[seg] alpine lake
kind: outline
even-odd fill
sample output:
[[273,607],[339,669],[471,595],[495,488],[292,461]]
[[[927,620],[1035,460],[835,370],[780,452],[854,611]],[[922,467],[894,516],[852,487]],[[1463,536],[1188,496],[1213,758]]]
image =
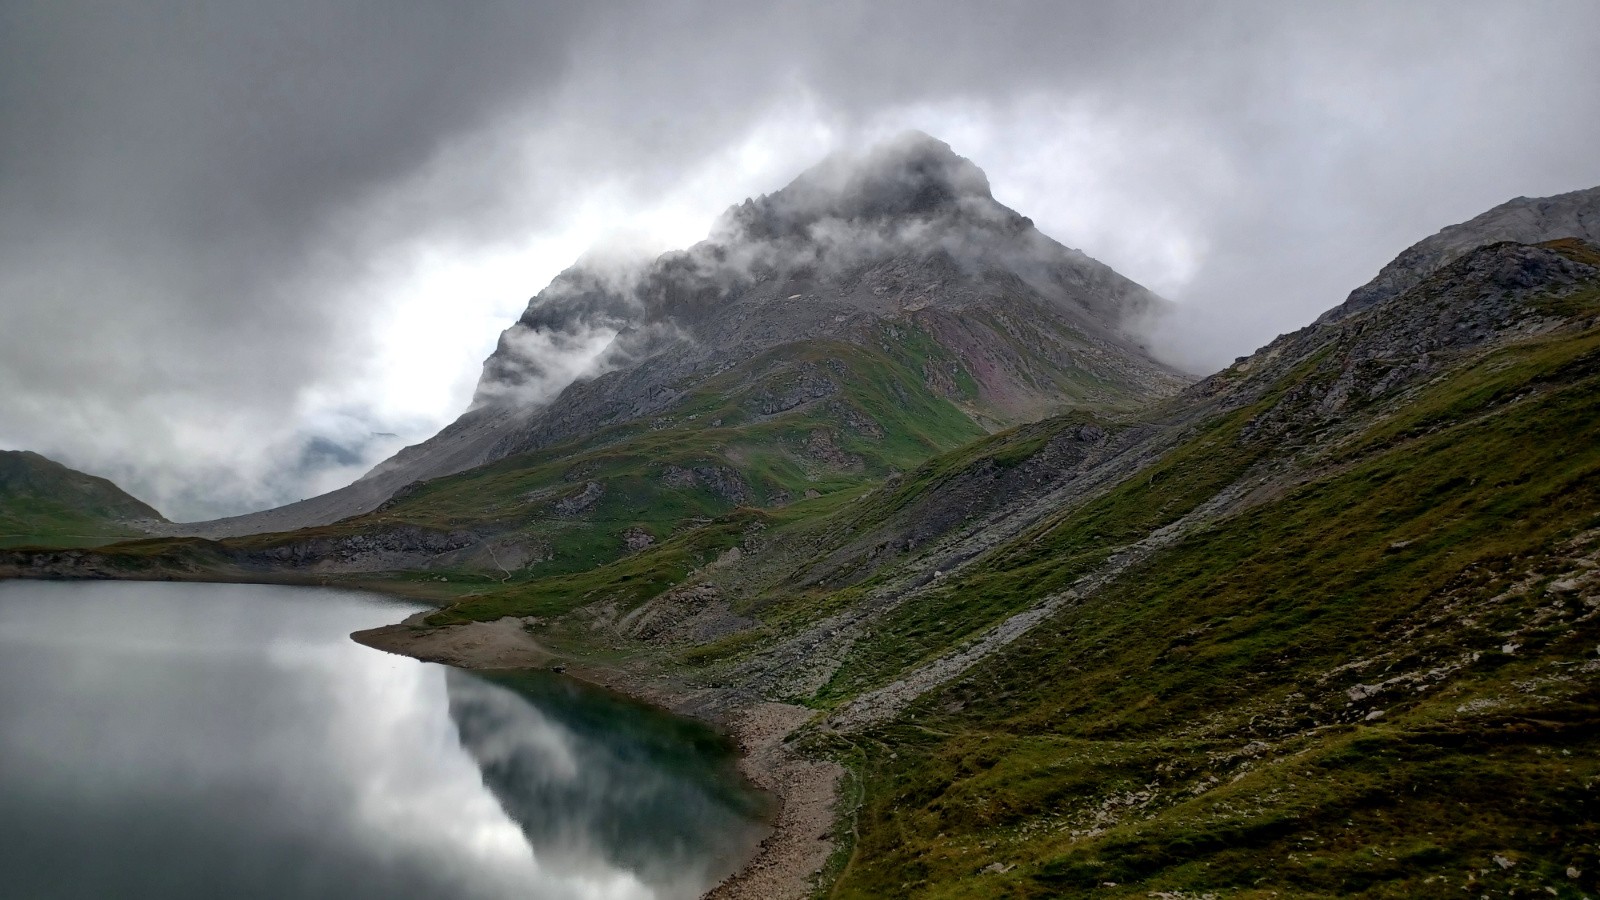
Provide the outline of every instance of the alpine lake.
[[765,836],[769,802],[739,778],[728,742],[707,728],[547,671],[473,673],[370,650],[349,639],[349,632],[398,621],[421,606],[372,594],[322,588],[152,582],[12,582],[0,583],[0,867],[6,896],[37,898],[664,898],[693,898],[736,869]]

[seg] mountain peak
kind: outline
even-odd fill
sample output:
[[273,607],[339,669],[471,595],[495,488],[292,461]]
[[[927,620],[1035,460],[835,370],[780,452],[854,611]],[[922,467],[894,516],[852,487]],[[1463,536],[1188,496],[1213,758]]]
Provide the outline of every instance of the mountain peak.
[[[781,351],[828,358],[859,353],[904,353],[921,389],[957,411],[966,427],[1002,427],[1068,407],[1114,405],[1175,392],[1186,380],[1150,357],[1132,329],[1164,301],[1112,269],[1041,234],[1028,219],[994,200],[983,170],[925,132],[907,132],[863,151],[835,153],[776,192],[734,205],[705,240],[647,261],[581,260],[535,296],[486,361],[470,410],[435,437],[401,452],[349,487],[276,510],[199,525],[196,534],[229,535],[321,524],[374,509],[404,486],[620,426],[671,419],[702,390]],[[840,387],[837,375],[804,376],[801,387],[779,385],[750,409],[768,417]],[[879,429],[864,418],[846,428]],[[828,410],[854,409],[836,397]],[[710,417],[733,428],[731,416]],[[810,398],[788,403],[795,390]]]
[[910,130],[861,152],[838,152],[807,170],[778,192],[749,200],[728,210],[723,227],[753,238],[771,238],[800,233],[820,220],[870,221],[908,217],[919,218],[977,212],[989,218],[1023,219],[993,200],[986,174],[969,160],[955,153],[949,145],[921,131]]

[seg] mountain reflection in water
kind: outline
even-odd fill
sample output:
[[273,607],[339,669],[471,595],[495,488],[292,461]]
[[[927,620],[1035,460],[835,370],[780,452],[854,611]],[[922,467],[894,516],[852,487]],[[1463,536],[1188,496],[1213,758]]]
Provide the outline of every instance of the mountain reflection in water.
[[486,783],[508,815],[519,824],[538,858],[555,872],[600,861],[630,873],[664,897],[693,896],[728,872],[753,851],[761,835],[750,825],[763,811],[761,798],[740,787],[729,748],[707,729],[546,672],[500,673],[486,678],[459,671],[445,673],[450,713],[465,749],[477,761]]

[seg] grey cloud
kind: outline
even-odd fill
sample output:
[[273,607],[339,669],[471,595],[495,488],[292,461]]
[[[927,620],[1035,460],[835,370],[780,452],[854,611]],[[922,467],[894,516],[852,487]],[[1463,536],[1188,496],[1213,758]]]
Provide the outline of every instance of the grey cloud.
[[546,403],[577,378],[598,375],[616,366],[613,344],[628,323],[624,319],[595,321],[590,320],[568,321],[540,328],[517,323],[502,333],[495,354],[487,364],[472,401],[472,408],[494,405],[528,408]]
[[[1061,239],[1179,301],[1156,344],[1172,361],[1204,371],[1313,319],[1411,242],[1514,196],[1549,194],[1600,183],[1600,9],[1588,2],[1287,5],[1280,3],[666,3],[634,4],[206,3],[85,4],[13,0],[0,10],[0,438],[121,478],[175,516],[229,512],[299,496],[374,461],[374,444],[355,467],[305,450],[321,438],[352,448],[359,433],[399,431],[414,440],[442,421],[390,421],[341,394],[379,358],[380,331],[392,309],[378,288],[398,281],[419,252],[468,259],[476,249],[562,230],[602,186],[618,224],[692,177],[713,193],[725,182],[702,167],[775,120],[826,133],[825,143],[847,146],[912,125],[944,138],[986,170],[997,197]],[[550,346],[528,348],[529,370],[504,380],[543,397],[582,370],[593,341],[549,338],[628,329],[638,312],[619,288],[618,308],[593,312],[552,305],[524,324]],[[797,147],[769,142],[756,149],[798,169],[811,161]],[[749,189],[728,186],[707,208],[736,204]]]
[[[0,438],[121,474],[181,514],[274,502],[303,489],[297,417],[300,390],[348,374],[349,363],[370,352],[370,309],[351,303],[340,291],[382,260],[397,237],[434,232],[471,211],[470,193],[456,206],[432,201],[429,221],[350,223],[348,213],[429,163],[455,135],[490,126],[496,114],[527,99],[531,85],[556,82],[567,65],[563,47],[587,24],[564,4],[475,4],[457,9],[433,4],[206,4],[159,2],[143,4],[9,3],[0,10],[0,236],[0,297],[9,325],[0,335],[0,369],[8,394],[0,403]],[[196,504],[197,486],[224,506]],[[207,431],[203,424],[219,418],[232,427]]]

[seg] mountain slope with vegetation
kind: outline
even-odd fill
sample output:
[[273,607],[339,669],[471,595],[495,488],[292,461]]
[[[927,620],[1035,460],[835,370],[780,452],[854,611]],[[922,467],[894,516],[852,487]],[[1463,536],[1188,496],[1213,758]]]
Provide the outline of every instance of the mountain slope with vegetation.
[[[855,757],[865,785],[857,851],[840,884],[838,896],[1055,896],[1217,891],[1239,896],[1456,896],[1460,892],[1592,894],[1600,765],[1600,620],[1600,272],[1590,269],[1573,284],[1529,296],[1508,336],[1459,349],[1443,370],[1366,412],[1328,425],[1318,406],[1331,394],[1314,369],[1277,384],[1240,427],[1206,437],[1208,456],[1246,454],[1271,410],[1329,432],[1276,458],[1218,513],[1104,583],[1080,590],[1013,642],[899,710],[820,737]],[[1148,482],[1118,501],[1147,509],[1174,496]],[[1164,477],[1200,481],[1213,462],[1193,455]]]
[[[758,321],[792,282],[746,309],[749,292],[668,304],[726,328],[784,330],[709,363],[619,373],[571,388],[591,427],[528,436],[495,461],[407,487],[370,512],[316,528],[215,540],[172,538],[60,553],[32,550],[0,557],[0,575],[303,579],[369,584],[435,597],[441,609],[395,631],[421,637],[512,616],[551,654],[723,722],[775,707],[801,726],[784,746],[848,769],[822,895],[842,897],[1592,896],[1600,892],[1600,360],[1600,246],[1566,232],[1591,219],[1600,191],[1511,205],[1522,242],[1500,241],[1501,215],[1448,229],[1450,248],[1405,276],[1174,395],[1165,379],[1123,381],[1051,359],[1037,333],[996,322],[1018,293],[873,308],[875,289],[776,308],[821,319]],[[738,226],[771,239],[811,213],[794,198],[735,209]],[[848,185],[849,208],[900,212],[923,192],[883,194],[828,170],[807,177]],[[1083,325],[1134,367],[1114,314],[1085,300]],[[601,401],[647,383],[662,399],[623,416]],[[1000,399],[1055,394],[1054,416]],[[1008,356],[991,348],[1026,333]]]
[[31,451],[0,451],[0,547],[31,546],[92,546],[143,535],[153,526],[166,522],[159,512],[121,490],[109,480],[73,470]]

